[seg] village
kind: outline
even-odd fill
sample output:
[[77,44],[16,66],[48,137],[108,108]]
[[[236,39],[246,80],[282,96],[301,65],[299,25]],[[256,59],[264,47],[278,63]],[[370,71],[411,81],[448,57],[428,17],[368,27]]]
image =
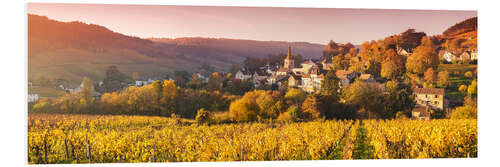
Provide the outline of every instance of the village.
[[[278,89],[285,87],[288,88],[295,88],[299,89],[311,95],[321,89],[321,84],[327,72],[335,68],[332,63],[334,58],[319,60],[306,60],[300,63],[295,63],[294,55],[291,47],[289,47],[286,56],[283,60],[281,65],[277,65],[273,66],[268,64],[252,71],[247,67],[240,68],[234,75],[234,80],[251,83],[254,89],[274,86]],[[444,88],[427,88],[415,87],[413,90],[415,104],[415,108],[411,112],[412,118],[417,119],[428,120],[431,118],[430,113],[430,109],[449,112],[448,101],[446,97]],[[384,90],[387,81],[382,78],[375,78],[372,74],[360,73],[347,69],[335,70],[335,74],[339,81],[338,83],[340,88],[349,87],[355,80],[359,80],[377,85],[377,88]],[[454,63],[462,61],[477,61],[477,50],[469,50],[460,54],[450,52],[442,49],[439,54],[443,62]],[[124,89],[130,86],[140,87],[151,84],[157,80],[161,80],[161,78],[147,78],[149,79],[136,80],[131,83],[122,83]],[[205,85],[209,82],[210,77],[197,72],[192,75]],[[69,93],[80,92],[83,86],[83,82],[78,88],[66,88],[62,85],[59,85],[59,89],[63,90]],[[92,86],[93,97],[99,98],[103,93],[96,91],[95,87],[103,87],[103,80]],[[31,93],[28,96],[28,101],[33,102],[38,101],[40,95]],[[410,56],[411,52],[398,47],[397,54],[406,56]],[[353,61],[361,61],[360,57],[354,56],[348,58]],[[163,80],[174,81],[172,77]],[[223,77],[228,73],[222,73]],[[31,81],[29,87],[33,87]],[[222,81],[220,85],[222,88]]]

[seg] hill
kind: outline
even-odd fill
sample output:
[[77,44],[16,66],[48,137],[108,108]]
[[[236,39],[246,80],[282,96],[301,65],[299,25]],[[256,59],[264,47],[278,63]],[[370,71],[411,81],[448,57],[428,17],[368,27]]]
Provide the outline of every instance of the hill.
[[476,32],[477,34],[477,26],[478,28],[477,21],[477,17],[473,17],[458,23],[448,28],[448,29],[443,32],[443,35],[448,38],[451,38],[459,36],[465,34],[469,34],[472,32]]
[[171,73],[176,70],[185,70],[189,72],[197,71],[203,64],[207,64],[219,71],[227,70],[231,65],[240,63],[247,57],[266,57],[270,54],[285,53],[288,46],[292,46],[294,52],[308,58],[319,58],[324,45],[301,42],[257,41],[252,40],[203,38],[185,38],[169,39],[165,38],[145,39],[124,35],[110,30],[103,26],[78,22],[63,22],[52,20],[47,17],[29,14],[28,19],[28,76],[31,81],[41,78],[65,79],[74,84],[80,83],[83,76],[87,76],[93,80],[98,81],[104,79],[106,66],[116,65],[120,71],[130,76],[132,72],[137,72],[142,76],[150,76],[160,74]]

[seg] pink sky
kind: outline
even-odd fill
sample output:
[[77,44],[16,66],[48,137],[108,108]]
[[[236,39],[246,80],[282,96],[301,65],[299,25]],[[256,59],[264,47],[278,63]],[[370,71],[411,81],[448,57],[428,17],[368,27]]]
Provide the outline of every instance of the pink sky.
[[311,8],[274,8],[252,7],[223,7],[189,6],[141,5],[115,5],[93,4],[67,4],[45,3],[28,3],[28,13],[46,16],[52,19],[60,21],[80,21],[104,26],[113,31],[128,35],[145,38],[154,37],[166,37],[170,38],[183,37],[206,37],[282,41],[301,41],[324,44],[331,40],[343,43],[348,42],[359,44],[365,41],[381,39],[387,36],[403,32],[410,27],[425,32],[429,35],[441,34],[445,29],[459,22],[477,15],[477,11],[424,10],[397,10],[363,9]]

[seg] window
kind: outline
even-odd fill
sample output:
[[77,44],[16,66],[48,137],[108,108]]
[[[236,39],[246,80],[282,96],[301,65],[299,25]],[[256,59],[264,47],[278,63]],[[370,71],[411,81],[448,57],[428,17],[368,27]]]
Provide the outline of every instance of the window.
[[438,95],[435,95],[435,98],[438,98]]
[[440,103],[437,101],[435,101],[434,104],[436,104],[436,105]]

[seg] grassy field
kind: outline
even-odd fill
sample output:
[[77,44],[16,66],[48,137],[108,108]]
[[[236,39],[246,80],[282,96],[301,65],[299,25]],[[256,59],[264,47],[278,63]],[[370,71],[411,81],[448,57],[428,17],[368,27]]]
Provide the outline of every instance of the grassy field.
[[34,88],[31,88],[30,93],[34,93],[39,95],[39,97],[48,98],[56,98],[61,96],[67,93],[63,91],[55,88],[37,87]]
[[308,160],[358,159],[436,158],[477,157],[477,120],[449,120],[445,119],[428,121],[410,120],[348,120],[341,121],[329,120],[319,120],[307,122],[283,123],[279,122],[199,125],[190,120],[159,117],[135,116],[63,115],[29,114],[28,125],[28,160],[30,164],[59,163],[90,163],[145,162],[181,162],[204,161],[243,161]]
[[438,72],[441,71],[445,70],[449,72],[450,76],[451,86],[447,87],[446,92],[446,96],[449,100],[454,101],[460,101],[464,98],[464,94],[458,91],[458,87],[461,85],[470,85],[471,83],[475,78],[469,78],[464,76],[464,73],[470,71],[474,72],[477,68],[477,65],[469,64],[471,65],[461,64],[440,64],[438,68]]

